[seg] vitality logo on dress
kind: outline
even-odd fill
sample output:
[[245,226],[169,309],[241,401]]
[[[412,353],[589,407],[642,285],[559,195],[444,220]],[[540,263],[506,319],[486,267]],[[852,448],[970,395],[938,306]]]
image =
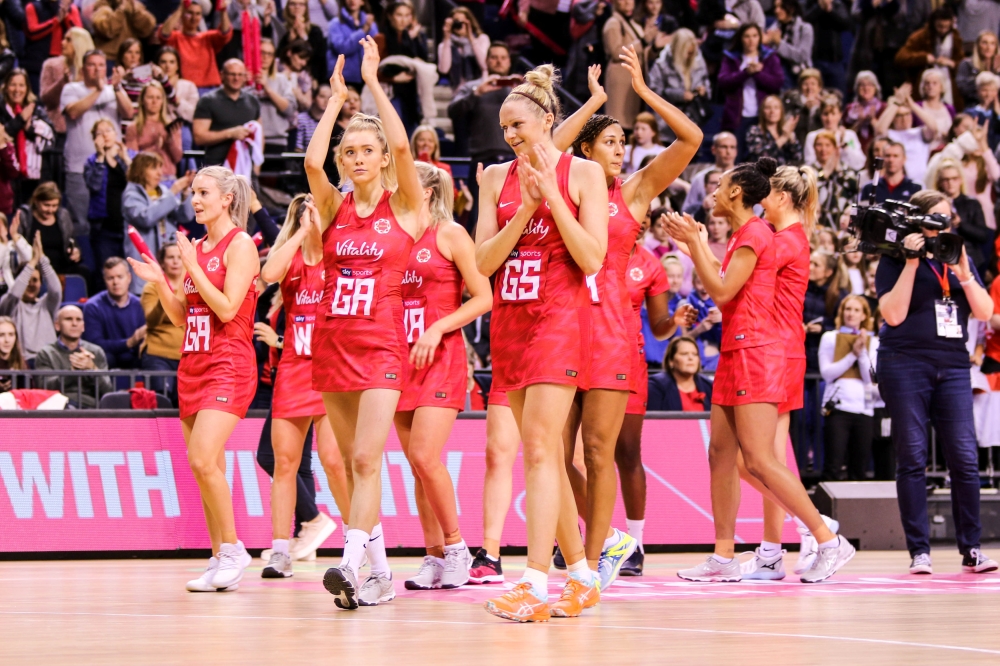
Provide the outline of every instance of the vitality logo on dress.
[[368,256],[373,257],[376,261],[381,259],[384,251],[377,247],[377,242],[368,243],[367,241],[363,241],[360,246],[356,246],[353,239],[336,243],[336,252],[338,256]]
[[184,294],[189,295],[194,293],[198,293],[198,289],[194,284],[192,279],[190,277],[186,277],[184,283]]
[[295,299],[297,305],[314,305],[318,304],[322,301],[323,291],[309,290],[301,290],[296,293]]
[[550,229],[548,225],[543,224],[541,220],[531,219],[528,224],[522,232],[521,236],[523,237],[533,234],[538,234],[539,240],[544,239],[547,235]]
[[401,282],[402,285],[411,284],[415,284],[418,288],[422,287],[422,276],[418,274],[414,271],[407,270],[404,272],[404,276]]

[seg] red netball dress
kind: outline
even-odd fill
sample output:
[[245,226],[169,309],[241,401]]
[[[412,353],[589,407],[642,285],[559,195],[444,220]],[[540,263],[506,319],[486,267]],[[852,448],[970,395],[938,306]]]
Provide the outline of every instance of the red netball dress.
[[[178,395],[181,420],[187,418],[204,409],[209,409],[232,413],[243,419],[253,399],[257,383],[257,365],[252,341],[254,316],[257,297],[254,276],[248,276],[246,293],[235,317],[224,324],[202,298],[190,275],[186,275],[184,282],[187,306],[186,325],[181,358],[178,371]],[[203,239],[196,243],[197,262],[213,286],[223,291],[227,271],[223,257],[232,240],[243,231],[235,227],[210,251],[202,251]]]
[[[533,384],[546,383],[569,385],[585,390],[589,388],[590,350],[590,298],[585,277],[565,246],[547,203],[544,198],[526,226],[519,240],[498,272],[491,323],[491,350],[493,362],[493,388],[505,391],[517,390]],[[513,218],[521,202],[516,158],[510,165],[497,205],[497,220],[500,230]],[[571,200],[568,191],[571,156],[562,153],[556,167],[560,191],[574,218],[579,209]]]
[[631,302],[635,322],[638,329],[636,362],[639,370],[637,379],[638,383],[638,392],[629,396],[626,414],[645,415],[648,398],[648,368],[644,353],[644,340],[640,324],[642,306],[648,296],[655,296],[669,291],[669,284],[665,270],[662,265],[650,251],[641,245],[636,245],[629,259],[626,270],[626,285]]
[[353,193],[347,195],[336,216],[323,235],[325,275],[324,294],[313,338],[313,354],[322,361],[313,365],[312,389],[322,392],[346,392],[377,388],[403,389],[408,349],[404,327],[400,286],[414,240],[397,222],[389,203],[392,192],[386,191],[370,216],[362,218],[356,214]]
[[802,319],[805,295],[809,284],[810,245],[802,224],[793,225],[773,235],[777,265],[777,280],[775,290],[775,316],[780,338],[784,344],[784,352],[786,360],[785,378],[786,398],[779,406],[779,413],[785,413],[802,408],[804,399],[804,377],[806,369],[805,334]]
[[740,248],[749,247],[757,257],[754,269],[746,282],[732,300],[721,306],[722,318],[722,345],[713,391],[713,403],[729,406],[757,403],[781,403],[785,400],[784,362],[784,348],[775,319],[775,288],[777,268],[773,231],[767,223],[755,216],[736,231],[730,239],[720,272],[724,276],[733,255]]
[[602,269],[593,275],[587,276],[587,283],[591,299],[591,341],[593,353],[591,364],[590,389],[628,390],[638,394],[639,365],[635,356],[627,352],[633,346],[639,327],[633,312],[625,280],[625,271],[640,225],[631,214],[621,192],[621,179],[616,178],[609,192],[609,218],[607,252]]
[[[402,297],[404,313],[404,323],[408,342],[411,348],[430,325],[459,309],[461,303],[463,277],[455,264],[442,256],[437,243],[438,227],[428,229],[413,246],[402,282]],[[406,382],[396,410],[403,412],[426,406],[453,408],[460,410],[464,407],[467,383],[467,362],[461,329],[444,334],[436,350],[433,363],[419,370],[407,362]]]
[[272,417],[282,419],[326,415],[321,393],[312,390],[312,339],[324,292],[324,269],[323,262],[311,267],[305,263],[301,249],[295,253],[291,264],[281,284],[283,307],[285,314],[285,329],[283,351],[278,365],[272,402]]

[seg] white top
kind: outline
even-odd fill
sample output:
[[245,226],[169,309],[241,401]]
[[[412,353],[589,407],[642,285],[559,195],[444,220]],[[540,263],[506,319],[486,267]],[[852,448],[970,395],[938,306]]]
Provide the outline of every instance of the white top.
[[[853,130],[845,128],[838,128],[838,134],[840,146],[840,164],[860,172],[866,164],[866,157],[857,134]],[[822,130],[815,130],[807,134],[804,146],[804,163],[813,165],[816,161],[815,149],[814,145],[816,137]]]
[[[118,104],[114,88],[110,85],[105,85],[94,105],[75,120],[66,115],[67,132],[64,156],[66,171],[72,173],[82,173],[87,159],[96,152],[91,133],[92,126],[100,119],[110,119],[120,133],[121,122],[118,110]],[[65,113],[66,107],[88,96],[92,92],[83,81],[67,83],[63,88],[60,100],[60,112]]]
[[[758,116],[757,92],[755,79],[751,75],[745,82],[743,88],[743,100],[742,117],[746,118]],[[749,64],[758,62],[758,56],[748,56],[744,55],[741,64],[741,70],[745,70]]]
[[[818,358],[821,374],[826,384],[823,399],[824,405],[832,399],[836,402],[836,410],[857,414],[874,415],[874,405],[871,374],[871,368],[876,366],[879,340],[877,336],[870,336],[868,350],[859,357],[851,351],[838,361],[834,361],[837,331],[828,331],[822,335],[818,352]],[[856,363],[862,379],[840,378],[843,374]]]
[[865,280],[860,269],[856,267],[848,267],[848,275],[851,285],[851,293],[854,295],[864,295],[865,291]]
[[19,235],[17,241],[9,240],[5,243],[0,243],[0,284],[6,284],[9,288],[13,286],[15,278],[13,274],[11,256],[12,251],[17,255],[19,263],[23,264],[29,262],[33,252],[31,246],[24,237]]
[[624,160],[622,167],[622,174],[629,174],[633,173],[639,169],[644,159],[650,155],[658,155],[666,149],[663,145],[655,144],[648,147],[636,146],[634,151],[632,145],[626,145]]
[[930,145],[925,141],[923,128],[918,127],[905,130],[888,130],[888,137],[904,146],[906,153],[905,171],[907,177],[917,183],[923,183],[927,172],[927,168],[930,156]]

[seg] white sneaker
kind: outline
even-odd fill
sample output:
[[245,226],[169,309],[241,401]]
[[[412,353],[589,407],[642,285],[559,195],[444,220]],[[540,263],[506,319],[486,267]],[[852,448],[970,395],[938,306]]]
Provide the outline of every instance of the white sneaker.
[[187,591],[194,592],[217,592],[234,591],[238,589],[238,583],[225,588],[216,588],[211,583],[214,576],[219,567],[219,563],[217,558],[213,556],[209,559],[209,563],[207,569],[200,577],[187,582],[186,587]]
[[467,546],[463,544],[462,548],[445,548],[444,570],[441,576],[441,588],[446,589],[454,589],[468,583],[470,576],[469,572],[473,559],[472,555]]
[[425,555],[423,562],[416,576],[405,581],[403,586],[409,590],[424,590],[437,589],[441,587],[442,576],[445,566],[444,561],[432,555]]
[[740,568],[743,580],[781,580],[785,578],[785,572],[783,566],[783,555],[786,551],[782,550],[775,556],[769,558],[761,555],[759,548],[754,551],[753,558],[741,563]]
[[302,523],[294,548],[290,548],[291,557],[295,560],[306,560],[311,556],[315,560],[315,551],[337,530],[337,523],[325,513],[320,512],[318,516],[311,521]]
[[[316,551],[312,551],[304,554],[300,557],[295,556],[298,545],[298,537],[294,537],[289,540],[289,551],[290,555],[294,561],[301,561],[314,562],[316,559]],[[274,551],[270,548],[262,550],[260,558],[267,563]]]
[[909,570],[910,574],[931,574],[933,573],[931,556],[926,553],[922,553],[915,556],[912,560]]
[[[796,528],[800,535],[800,548],[797,562],[794,568],[795,574],[801,574],[809,570],[812,566],[815,560],[818,549],[818,543],[809,530],[805,527],[801,525]],[[839,534],[839,522],[824,515],[820,515],[829,529],[835,534]]]
[[270,557],[268,564],[262,571],[261,577],[269,579],[293,577],[293,572],[292,561],[290,556],[283,553],[273,552]]
[[856,552],[853,546],[843,536],[838,536],[838,545],[833,547],[820,549],[811,568],[801,576],[801,583],[816,583],[821,582],[829,578],[853,558]]
[[722,563],[717,560],[711,554],[702,564],[690,569],[678,571],[678,577],[685,580],[697,582],[738,582],[742,579],[739,561],[734,557],[730,563]]
[[238,540],[236,544],[223,543],[217,556],[219,564],[218,568],[211,580],[211,584],[217,588],[225,588],[240,582],[246,569],[252,561],[252,558],[246,550],[242,542]]
[[388,602],[395,598],[394,586],[391,577],[380,573],[372,573],[362,585],[358,595],[357,601],[360,606],[375,606],[381,603]]

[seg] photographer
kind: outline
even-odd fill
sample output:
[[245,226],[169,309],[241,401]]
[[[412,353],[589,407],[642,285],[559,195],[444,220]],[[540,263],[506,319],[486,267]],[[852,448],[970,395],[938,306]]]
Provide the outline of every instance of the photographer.
[[[977,443],[974,424],[966,324],[970,314],[985,322],[993,313],[993,303],[963,247],[958,263],[945,266],[925,250],[925,245],[937,246],[939,231],[923,228],[921,233],[908,234],[902,241],[907,258],[881,257],[876,275],[876,287],[885,324],[881,329],[878,365],[879,389],[892,421],[892,434],[897,460],[897,493],[908,549],[912,557],[910,573],[931,573],[926,470],[928,454],[928,422],[933,422],[949,468],[955,530],[964,573],[979,573],[996,570],[998,565],[980,552],[981,522]],[[929,190],[915,193],[910,200],[923,215],[940,214],[950,220],[953,210],[945,194]]]

